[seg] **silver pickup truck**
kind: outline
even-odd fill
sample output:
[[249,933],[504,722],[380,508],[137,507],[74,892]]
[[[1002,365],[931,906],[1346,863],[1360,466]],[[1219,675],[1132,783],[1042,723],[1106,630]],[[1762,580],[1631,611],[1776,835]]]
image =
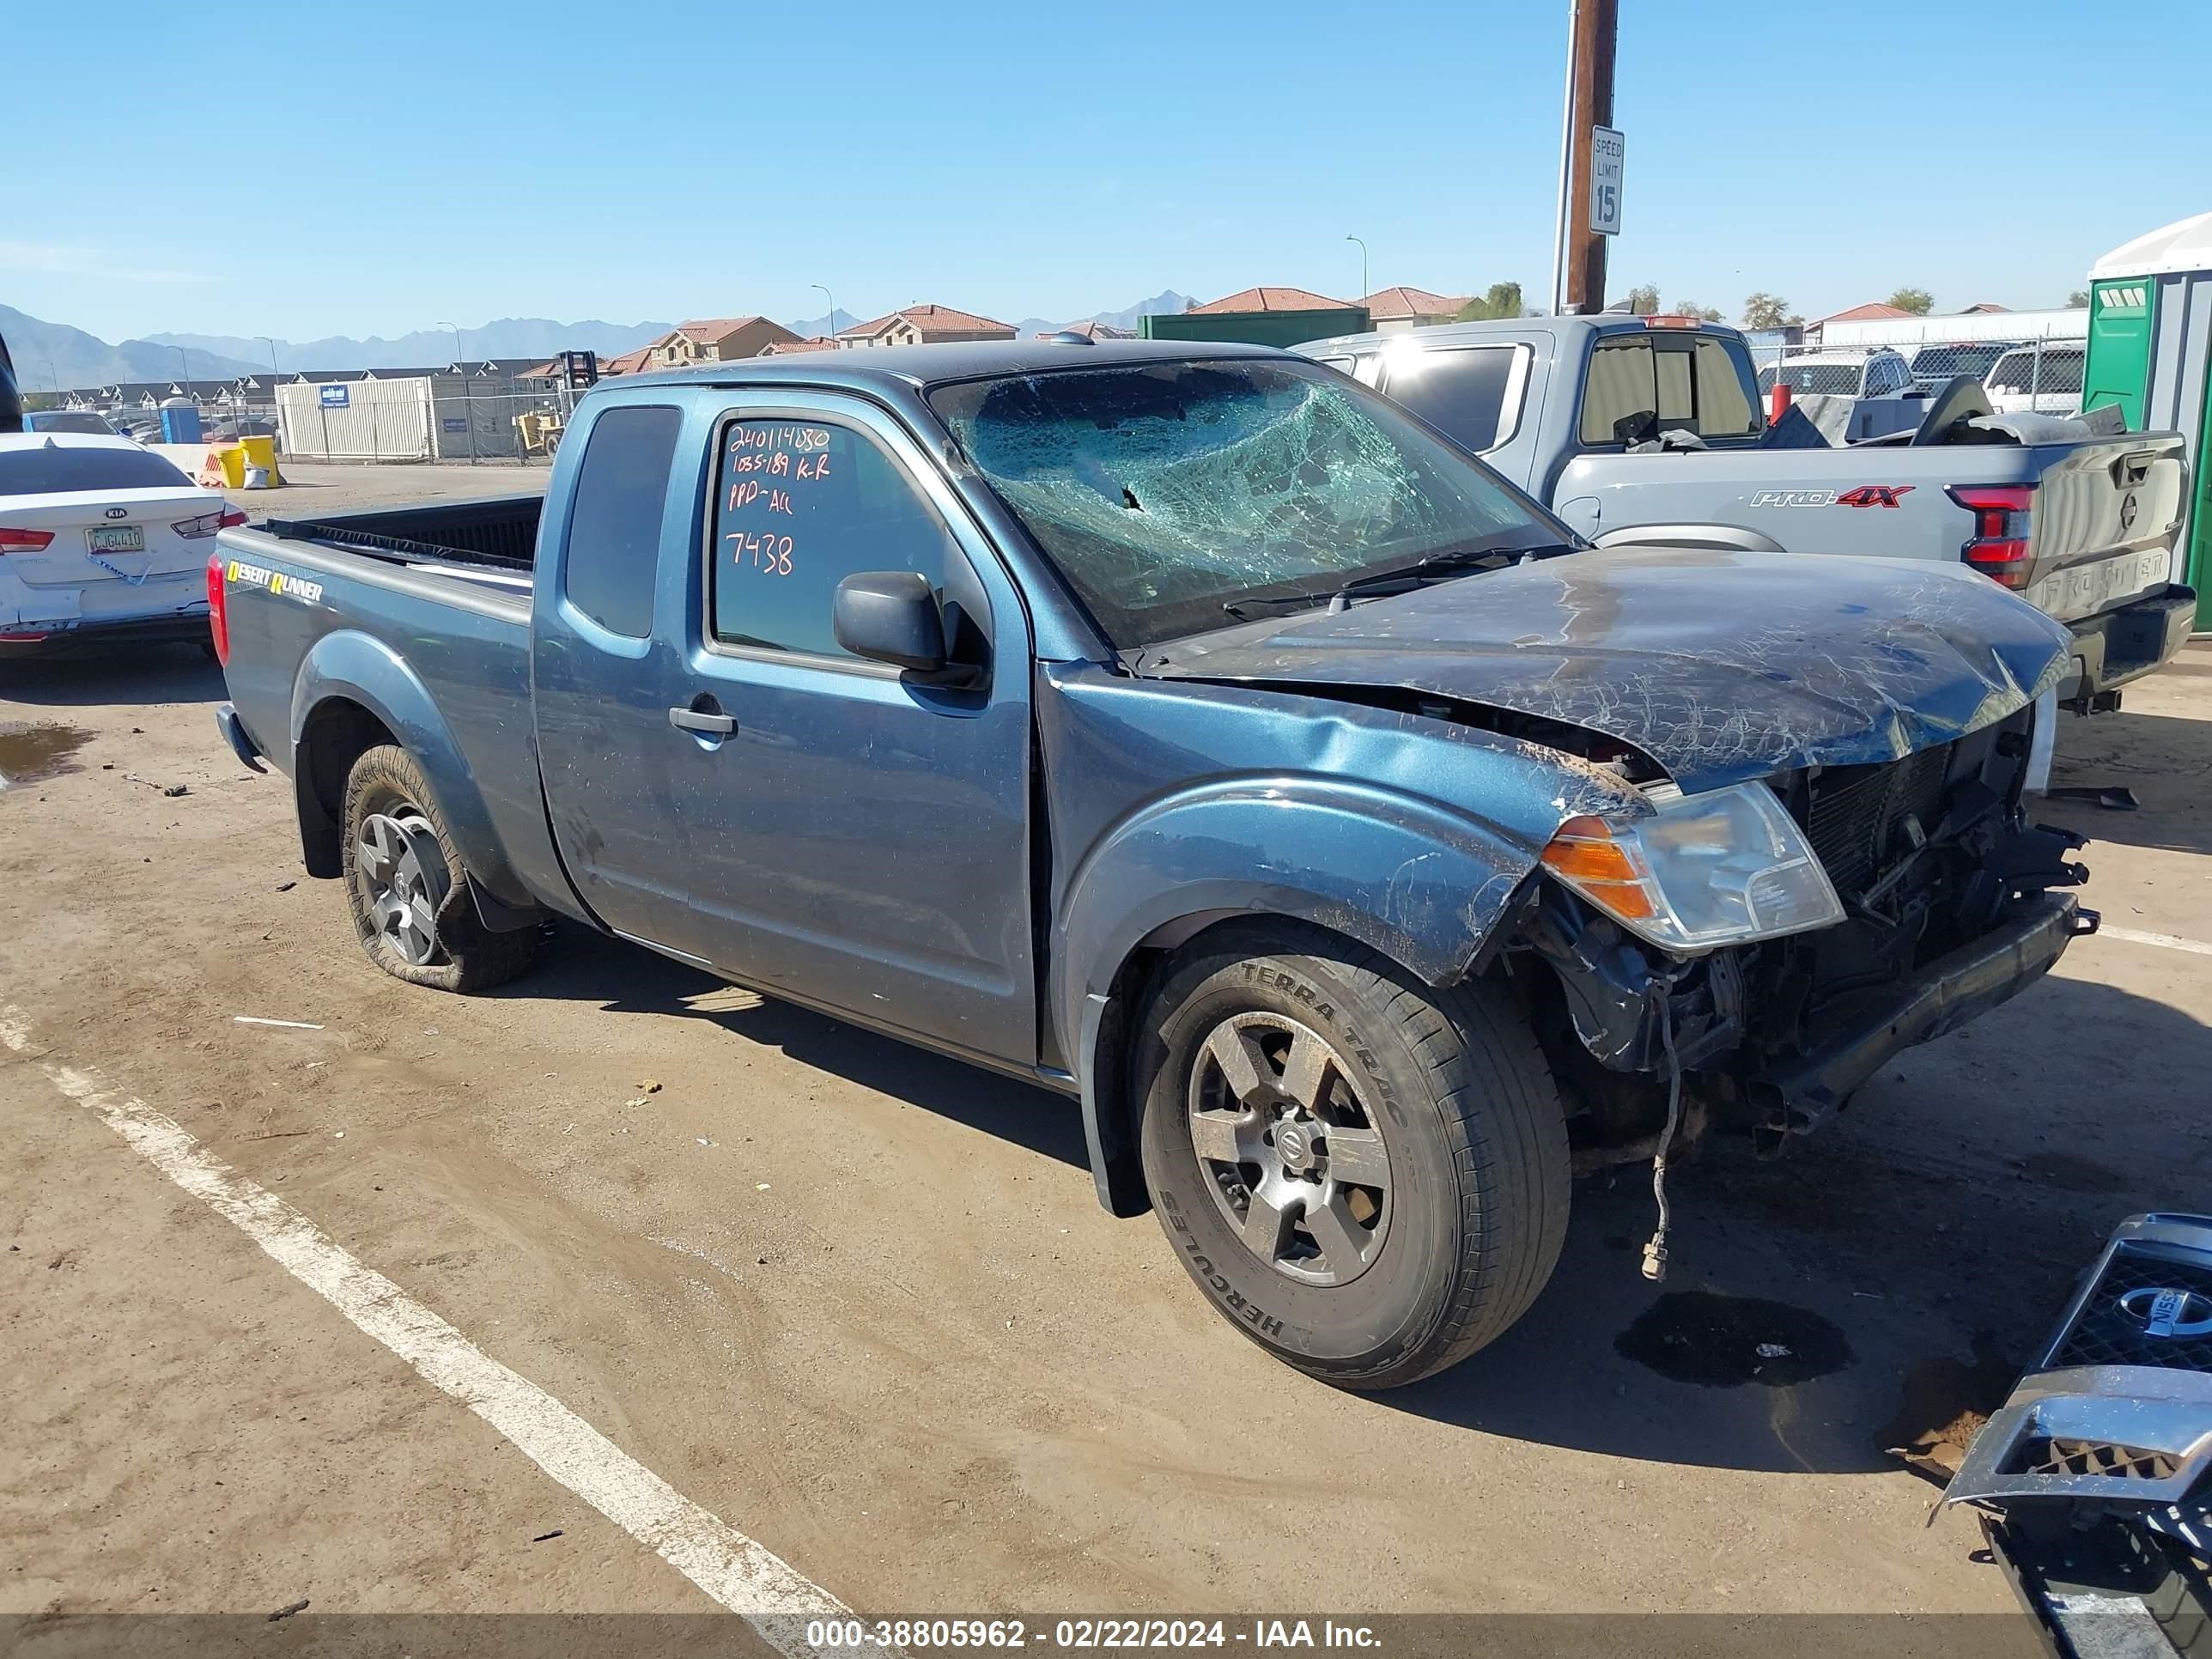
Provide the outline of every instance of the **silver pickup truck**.
[[2178,651],[2194,624],[2196,593],[2177,581],[2176,554],[2188,494],[2184,439],[2175,432],[2086,438],[2070,423],[2030,416],[1993,419],[1978,387],[1957,382],[1930,401],[1917,429],[1875,442],[1831,447],[1800,419],[1768,428],[1741,334],[1692,319],[1606,314],[1470,323],[1311,342],[1297,349],[1379,389],[1502,472],[1599,545],[1630,541],[1753,550],[1856,555],[1965,563],[2020,593],[2073,632],[2075,665],[2058,696],[2081,712],[2115,703],[2115,688],[2155,669]]

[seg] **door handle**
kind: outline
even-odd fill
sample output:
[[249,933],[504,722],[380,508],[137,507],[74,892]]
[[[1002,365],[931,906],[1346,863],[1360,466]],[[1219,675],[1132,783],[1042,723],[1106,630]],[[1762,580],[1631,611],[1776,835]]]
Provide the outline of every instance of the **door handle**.
[[698,734],[728,735],[737,731],[737,720],[726,714],[701,711],[687,707],[673,707],[668,709],[669,724],[678,729]]

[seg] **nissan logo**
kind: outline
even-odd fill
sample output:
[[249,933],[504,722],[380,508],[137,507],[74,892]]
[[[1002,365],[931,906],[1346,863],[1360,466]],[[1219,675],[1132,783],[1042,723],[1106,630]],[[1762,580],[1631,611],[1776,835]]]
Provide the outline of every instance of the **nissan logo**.
[[2155,1338],[2187,1338],[2212,1334],[2212,1297],[2190,1290],[2171,1287],[2145,1286],[2129,1291],[2118,1298],[2118,1307],[2134,1322],[2142,1326],[2145,1335]]

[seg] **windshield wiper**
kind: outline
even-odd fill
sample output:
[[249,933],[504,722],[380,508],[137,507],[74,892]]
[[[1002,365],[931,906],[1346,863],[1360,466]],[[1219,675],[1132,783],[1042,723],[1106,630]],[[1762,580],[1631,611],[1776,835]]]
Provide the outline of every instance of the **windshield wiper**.
[[1487,544],[1475,544],[1432,552],[1408,564],[1357,575],[1334,589],[1275,595],[1253,595],[1223,602],[1224,611],[1243,618],[1247,606],[1302,607],[1327,604],[1333,611],[1343,610],[1352,599],[1411,591],[1431,581],[1485,568],[1498,568],[1522,558],[1556,550],[1565,544],[1525,548],[1502,548]]

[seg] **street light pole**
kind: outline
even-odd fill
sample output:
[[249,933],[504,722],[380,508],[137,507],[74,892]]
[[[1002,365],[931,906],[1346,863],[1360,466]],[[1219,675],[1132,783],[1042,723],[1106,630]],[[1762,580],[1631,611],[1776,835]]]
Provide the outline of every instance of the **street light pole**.
[[[462,356],[462,341],[461,331],[457,324],[447,322],[437,325],[450,329],[453,332],[456,343],[456,359],[454,367],[460,378],[462,399],[469,441],[469,459],[471,467],[477,464],[472,406],[470,401],[465,362]],[[434,413],[434,396],[432,406]]]
[[825,284],[813,283],[812,287],[823,293],[829,303],[829,312],[827,326],[829,337],[834,339],[839,331],[836,325],[837,310],[830,290]]
[[1363,258],[1363,280],[1360,302],[1364,305],[1372,290],[1369,285],[1371,280],[1368,248],[1363,238],[1347,234],[1345,240],[1357,243],[1361,247]]
[[1563,93],[1561,138],[1549,308],[1553,315],[1562,314],[1565,302],[1567,231],[1574,149],[1573,107],[1577,76],[1577,52],[1580,37],[1580,6],[1574,0],[1568,4],[1568,40],[1565,88]]
[[272,337],[256,337],[270,346],[271,379],[270,392],[270,406],[280,441],[283,438],[283,422],[278,385],[281,372],[278,368],[276,343]]

